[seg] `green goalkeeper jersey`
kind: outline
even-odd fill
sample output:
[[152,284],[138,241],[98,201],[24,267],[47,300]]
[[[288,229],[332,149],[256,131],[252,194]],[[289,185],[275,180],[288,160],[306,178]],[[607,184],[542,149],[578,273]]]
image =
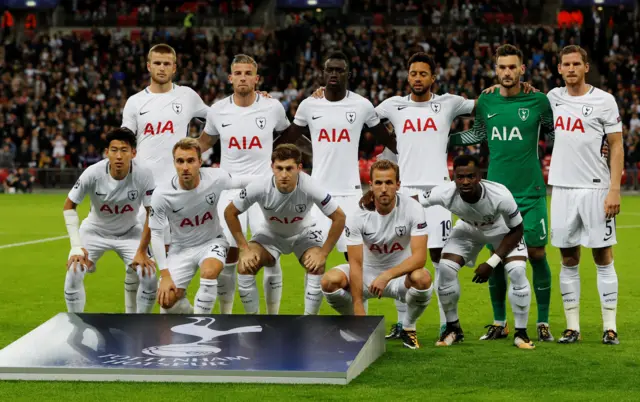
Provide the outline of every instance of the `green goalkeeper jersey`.
[[487,140],[490,153],[488,179],[505,185],[515,197],[537,197],[546,195],[546,188],[538,156],[538,142],[540,135],[553,136],[553,114],[548,98],[542,92],[523,93],[510,97],[501,96],[498,90],[493,93],[482,94],[477,101],[474,127],[470,130],[452,135],[450,143],[454,145],[471,145]]

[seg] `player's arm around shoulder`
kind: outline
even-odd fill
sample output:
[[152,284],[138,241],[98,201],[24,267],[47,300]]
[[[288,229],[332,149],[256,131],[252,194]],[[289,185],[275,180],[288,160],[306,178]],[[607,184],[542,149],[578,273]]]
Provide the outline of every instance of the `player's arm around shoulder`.
[[220,135],[216,127],[216,118],[219,112],[218,111],[216,105],[212,105],[212,106],[208,108],[205,117],[206,119],[205,126],[201,134],[198,138],[198,142],[203,153],[212,148],[218,140]]
[[455,183],[449,183],[447,184],[439,185],[434,187],[430,190],[426,190],[418,193],[416,196],[412,196],[411,198],[415,199],[421,206],[425,208],[436,205],[447,207],[445,200],[451,191],[451,184]]
[[262,199],[264,190],[263,180],[267,180],[267,175],[261,180],[257,180],[241,190],[225,208],[224,213],[224,217],[229,229],[239,248],[242,252],[248,250],[248,244],[243,234],[241,225],[238,216],[250,208],[255,203]]

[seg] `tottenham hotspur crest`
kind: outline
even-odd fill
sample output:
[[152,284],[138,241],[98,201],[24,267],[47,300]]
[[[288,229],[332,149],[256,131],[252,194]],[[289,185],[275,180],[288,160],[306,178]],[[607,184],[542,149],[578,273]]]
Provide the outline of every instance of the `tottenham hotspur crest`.
[[352,112],[346,112],[346,118],[349,123],[354,123],[356,119],[356,112],[350,111]]
[[138,196],[138,191],[136,190],[132,190],[128,192],[128,199],[132,201],[134,201]]
[[306,205],[304,204],[297,204],[295,207],[296,212],[301,213],[305,211],[306,209]]
[[584,117],[588,117],[592,112],[593,111],[593,107],[591,106],[583,105],[582,108],[582,113]]
[[395,229],[396,233],[398,236],[402,236],[406,234],[407,230],[406,231],[406,226],[402,225],[404,226],[397,226]]
[[216,195],[215,193],[211,193],[205,197],[206,202],[211,205],[212,205],[215,203],[216,199]]
[[258,128],[263,129],[266,127],[266,118],[264,117],[259,117],[255,119],[256,123],[256,126],[257,124]]
[[530,114],[530,112],[528,108],[519,108],[518,111],[518,115],[522,121],[526,121],[528,118]]
[[441,104],[436,102],[432,102],[431,105],[431,107],[434,113],[439,113],[441,109]]
[[172,108],[176,114],[180,114],[181,113],[183,109],[183,105],[182,104],[177,102],[173,102],[172,104]]

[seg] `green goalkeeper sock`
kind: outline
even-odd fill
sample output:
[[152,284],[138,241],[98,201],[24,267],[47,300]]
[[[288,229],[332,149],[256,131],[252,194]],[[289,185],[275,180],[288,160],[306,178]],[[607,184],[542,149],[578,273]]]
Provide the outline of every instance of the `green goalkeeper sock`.
[[494,321],[506,321],[506,300],[507,286],[503,264],[499,264],[494,269],[492,274],[489,279],[489,289],[491,301],[493,307]]
[[530,260],[533,270],[533,285],[536,298],[538,313],[537,323],[549,323],[549,309],[551,289],[551,272],[545,255],[541,260]]

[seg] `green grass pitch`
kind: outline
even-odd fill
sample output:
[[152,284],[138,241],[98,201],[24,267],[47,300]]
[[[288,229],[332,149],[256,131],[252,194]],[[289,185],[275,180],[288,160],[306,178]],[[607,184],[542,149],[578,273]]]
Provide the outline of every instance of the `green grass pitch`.
[[[462,288],[460,314],[467,341],[449,348],[435,348],[434,343],[438,330],[438,314],[435,298],[417,325],[422,348],[416,351],[404,349],[398,341],[388,342],[387,352],[375,363],[348,386],[192,384],[90,383],[66,382],[0,382],[0,401],[31,400],[120,400],[247,400],[258,397],[262,400],[417,400],[426,398],[458,400],[640,400],[640,268],[635,258],[640,254],[640,197],[623,197],[621,214],[618,219],[618,245],[614,248],[615,264],[619,278],[618,326],[621,344],[614,347],[602,345],[600,305],[596,288],[595,267],[589,252],[585,250],[581,267],[582,292],[581,305],[581,323],[584,341],[576,345],[540,344],[533,351],[519,350],[512,346],[512,339],[484,343],[477,340],[492,319],[487,285],[472,284],[472,269],[463,269],[460,276]],[[0,253],[3,301],[0,305],[0,347],[4,347],[59,312],[66,311],[63,295],[64,269],[69,247],[68,239],[7,248],[1,246],[66,235],[61,209],[65,194],[0,195]],[[123,265],[114,253],[109,253],[99,262],[97,273],[86,278],[87,312],[123,312]],[[303,270],[291,255],[283,259],[284,287],[281,314],[299,314],[303,312]],[[548,255],[553,274],[553,283],[550,324],[553,335],[559,337],[565,324],[558,283],[559,251],[549,246]],[[385,315],[387,326],[397,318],[392,300],[371,300],[369,313]],[[327,266],[333,266],[343,262],[343,257],[334,251]],[[535,305],[532,305],[529,328],[531,337],[535,332]],[[320,314],[335,314],[325,301]],[[242,304],[237,298],[233,312],[242,313]],[[79,208],[82,217],[88,212],[88,201]],[[192,297],[197,289],[197,279],[189,291]]]

